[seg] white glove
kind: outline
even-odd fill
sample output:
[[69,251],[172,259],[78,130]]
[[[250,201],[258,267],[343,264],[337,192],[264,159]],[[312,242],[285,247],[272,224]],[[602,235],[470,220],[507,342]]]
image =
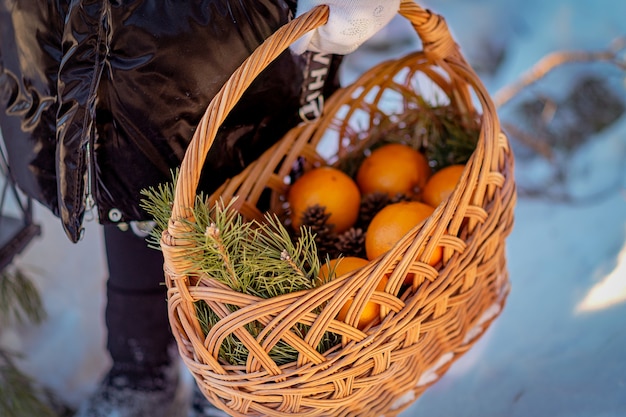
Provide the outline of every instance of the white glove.
[[400,0],[298,0],[296,16],[299,16],[319,5],[325,4],[329,6],[329,17],[327,23],[319,28],[306,34],[291,45],[291,50],[300,55],[307,50],[318,52],[344,55],[352,52],[389,23],[399,10]]

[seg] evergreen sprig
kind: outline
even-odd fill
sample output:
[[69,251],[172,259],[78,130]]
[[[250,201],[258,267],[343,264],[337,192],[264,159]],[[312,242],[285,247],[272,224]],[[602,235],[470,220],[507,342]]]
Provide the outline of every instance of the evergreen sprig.
[[443,106],[423,106],[419,111],[410,113],[407,117],[407,124],[413,123],[413,140],[419,140],[427,157],[432,163],[432,168],[436,171],[450,165],[466,163],[475,149],[478,141],[480,130],[480,122],[477,116],[467,113],[463,113],[451,105]]
[[34,416],[43,417],[54,417],[57,415],[54,411],[42,398],[43,394],[39,389],[31,378],[20,371],[13,361],[13,356],[0,349],[0,415],[8,417],[30,417]]
[[40,323],[45,319],[46,315],[42,300],[38,291],[31,280],[19,269],[16,269],[12,272],[6,270],[0,271],[0,321],[4,324],[9,321],[14,321],[19,324],[23,324],[29,322],[36,324]]
[[[147,240],[150,246],[155,249],[160,249],[160,241],[162,233],[167,228],[172,212],[172,206],[174,198],[174,187],[168,183],[164,183],[157,186],[141,190],[141,194],[145,196],[140,202],[140,207],[144,209],[155,222],[155,227],[151,230],[150,235]],[[173,181],[175,182],[179,172],[172,172]]]
[[436,171],[449,165],[466,163],[476,147],[480,131],[480,120],[477,114],[467,112],[451,104],[430,103],[418,96],[407,95],[405,99],[410,103],[405,111],[399,114],[387,114],[380,112],[371,115],[373,122],[367,131],[357,133],[363,136],[357,149],[348,152],[344,158],[336,163],[339,168],[350,175],[355,176],[359,166],[371,151],[377,148],[390,143],[404,143],[424,153],[431,165],[432,170]]
[[[314,288],[320,265],[314,234],[304,226],[295,239],[275,214],[266,214],[263,221],[247,221],[233,207],[235,200],[228,202],[209,202],[201,193],[197,196],[193,209],[193,222],[187,222],[188,230],[184,238],[192,243],[183,253],[193,267],[188,272],[200,277],[199,285],[205,279],[213,279],[236,291],[266,299],[280,295]],[[175,182],[177,173],[173,173],[173,182],[143,191],[142,207],[154,218],[156,225],[151,235],[152,245],[159,246],[161,236],[168,224],[171,216]],[[246,363],[249,351],[235,335],[228,335],[220,348],[220,358],[230,364],[242,365]],[[203,300],[195,303],[197,317],[205,334],[221,319]],[[279,365],[297,360],[298,351],[282,339],[268,354]],[[335,335],[327,333],[317,349],[322,352],[338,343],[339,338]],[[263,325],[258,320],[245,324],[246,330],[256,339],[263,330]],[[298,323],[290,330],[297,336],[304,337],[309,327]],[[238,310],[237,306],[227,305],[231,311]]]
[[[57,415],[46,397],[44,390],[39,387],[33,378],[23,373],[13,360],[19,356],[0,347],[0,415],[8,417],[29,417],[33,416],[52,417]],[[22,324],[31,323],[39,324],[47,317],[40,294],[31,280],[19,268],[13,268],[0,271],[0,322],[5,329],[11,323]]]

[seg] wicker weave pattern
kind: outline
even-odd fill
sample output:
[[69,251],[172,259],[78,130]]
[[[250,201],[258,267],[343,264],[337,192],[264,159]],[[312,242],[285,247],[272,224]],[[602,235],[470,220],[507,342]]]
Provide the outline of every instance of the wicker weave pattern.
[[[377,65],[352,84],[335,93],[325,105],[324,115],[317,121],[298,126],[239,175],[226,182],[211,198],[237,198],[237,209],[248,218],[262,218],[256,203],[264,190],[271,189],[271,210],[285,216],[283,197],[287,187],[284,181],[296,160],[304,160],[307,168],[322,160],[318,150],[332,148],[335,160],[339,160],[347,151],[362,144],[363,133],[384,113],[416,111],[403,97],[421,94],[416,79],[426,77],[455,105],[470,112],[479,103],[482,126],[480,140],[454,193],[437,209],[426,223],[414,229],[383,257],[371,262],[365,269],[315,289],[265,300],[237,293],[209,278],[186,273],[190,267],[179,253],[190,243],[183,240],[184,226],[178,219],[189,216],[204,158],[221,123],[259,72],[301,35],[327,21],[327,8],[320,7],[288,24],[264,43],[232,76],[206,110],[182,164],[170,224],[162,236],[170,320],[183,359],[203,391],[214,404],[235,416],[395,416],[442,376],[455,359],[467,351],[500,313],[509,290],[504,241],[512,229],[516,194],[513,173],[513,159],[506,136],[501,133],[495,107],[480,80],[464,60],[441,17],[404,0],[400,11],[413,25],[423,44],[423,50]],[[233,332],[251,351],[246,366],[225,365],[217,360],[221,341]],[[193,301],[204,300],[224,318],[204,339],[196,317]],[[267,353],[281,338],[301,352],[296,362],[278,367]],[[370,299],[381,305],[381,321],[362,331],[356,328],[359,311]],[[322,355],[315,348],[326,330],[342,335],[343,344]],[[423,262],[437,245],[444,246],[444,262],[436,269]],[[243,327],[255,319],[263,323],[266,329],[257,342]],[[351,297],[355,297],[345,323],[333,320],[342,305]],[[312,327],[303,340],[289,330],[299,321]],[[407,273],[416,276],[412,290],[396,296]],[[384,274],[390,276],[385,292],[373,291]],[[227,304],[241,307],[231,314]],[[311,313],[318,306],[324,306],[320,314]]]

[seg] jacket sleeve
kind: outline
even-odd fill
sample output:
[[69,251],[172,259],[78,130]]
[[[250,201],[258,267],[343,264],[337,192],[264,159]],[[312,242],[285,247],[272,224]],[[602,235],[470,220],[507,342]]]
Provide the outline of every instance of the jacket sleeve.
[[61,43],[66,7],[64,2],[37,0],[0,0],[0,125],[11,175],[24,193],[48,208],[57,216],[58,210],[55,158],[56,146],[57,76],[61,55]]
[[85,199],[89,194],[85,187],[91,187],[91,162],[93,141],[96,94],[106,55],[107,17],[109,2],[100,0],[72,1],[69,8],[62,39],[62,55],[58,77],[58,97],[56,166],[58,182],[58,195],[60,216],[69,238],[75,242],[79,239],[85,210]]

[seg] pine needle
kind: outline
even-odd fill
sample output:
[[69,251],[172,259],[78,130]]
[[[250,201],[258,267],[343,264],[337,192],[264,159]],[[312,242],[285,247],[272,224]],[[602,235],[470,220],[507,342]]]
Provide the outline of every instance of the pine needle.
[[[37,388],[33,379],[21,372],[13,361],[13,355],[0,348],[0,416],[13,417],[29,417],[34,416],[53,417],[56,415],[44,400],[43,393]],[[12,322],[20,324],[30,323],[39,324],[45,319],[46,315],[40,295],[33,283],[21,270],[17,269],[10,272],[5,269],[0,274],[0,321],[5,329],[6,324]]]
[[42,322],[46,316],[42,300],[38,291],[31,280],[23,273],[18,268],[12,272],[4,270],[0,273],[0,322],[4,322],[12,320],[19,324],[30,322],[37,324]]
[[57,414],[40,398],[41,394],[35,385],[32,379],[24,374],[16,367],[11,358],[6,352],[0,350],[0,415],[6,417],[53,417]]
[[[206,200],[203,195],[198,195],[193,210],[194,222],[188,223],[189,232],[183,237],[193,243],[184,255],[193,265],[188,273],[217,281],[236,291],[266,299],[280,295],[314,288],[320,266],[314,234],[306,227],[302,228],[300,235],[294,239],[276,215],[267,213],[263,222],[247,221],[233,207],[234,200],[226,204],[222,202],[213,203]],[[153,246],[159,246],[162,233],[167,226],[171,215],[176,175],[173,182],[141,192],[146,198],[142,200],[142,206],[154,219],[156,226],[150,235]],[[228,364],[245,365],[249,351],[238,338],[231,334],[221,343],[219,357]],[[205,336],[220,319],[204,300],[195,303],[197,317]],[[299,352],[281,339],[268,354],[278,365],[296,361]],[[322,352],[339,343],[339,336],[327,333],[317,349]],[[264,328],[259,321],[253,321],[245,325],[246,330],[256,339]],[[307,326],[298,323],[290,331],[302,339],[308,330]],[[229,311],[236,311],[237,306],[227,305]]]
[[394,114],[388,115],[381,112],[372,115],[374,122],[372,127],[366,132],[357,133],[366,137],[360,140],[359,149],[354,149],[338,162],[338,168],[354,177],[361,163],[372,150],[389,143],[404,143],[424,153],[432,166],[433,172],[449,165],[466,163],[475,149],[478,140],[480,129],[480,120],[476,114],[465,113],[451,105],[431,104],[418,96],[406,96],[406,100],[411,103],[410,108],[400,114]]

